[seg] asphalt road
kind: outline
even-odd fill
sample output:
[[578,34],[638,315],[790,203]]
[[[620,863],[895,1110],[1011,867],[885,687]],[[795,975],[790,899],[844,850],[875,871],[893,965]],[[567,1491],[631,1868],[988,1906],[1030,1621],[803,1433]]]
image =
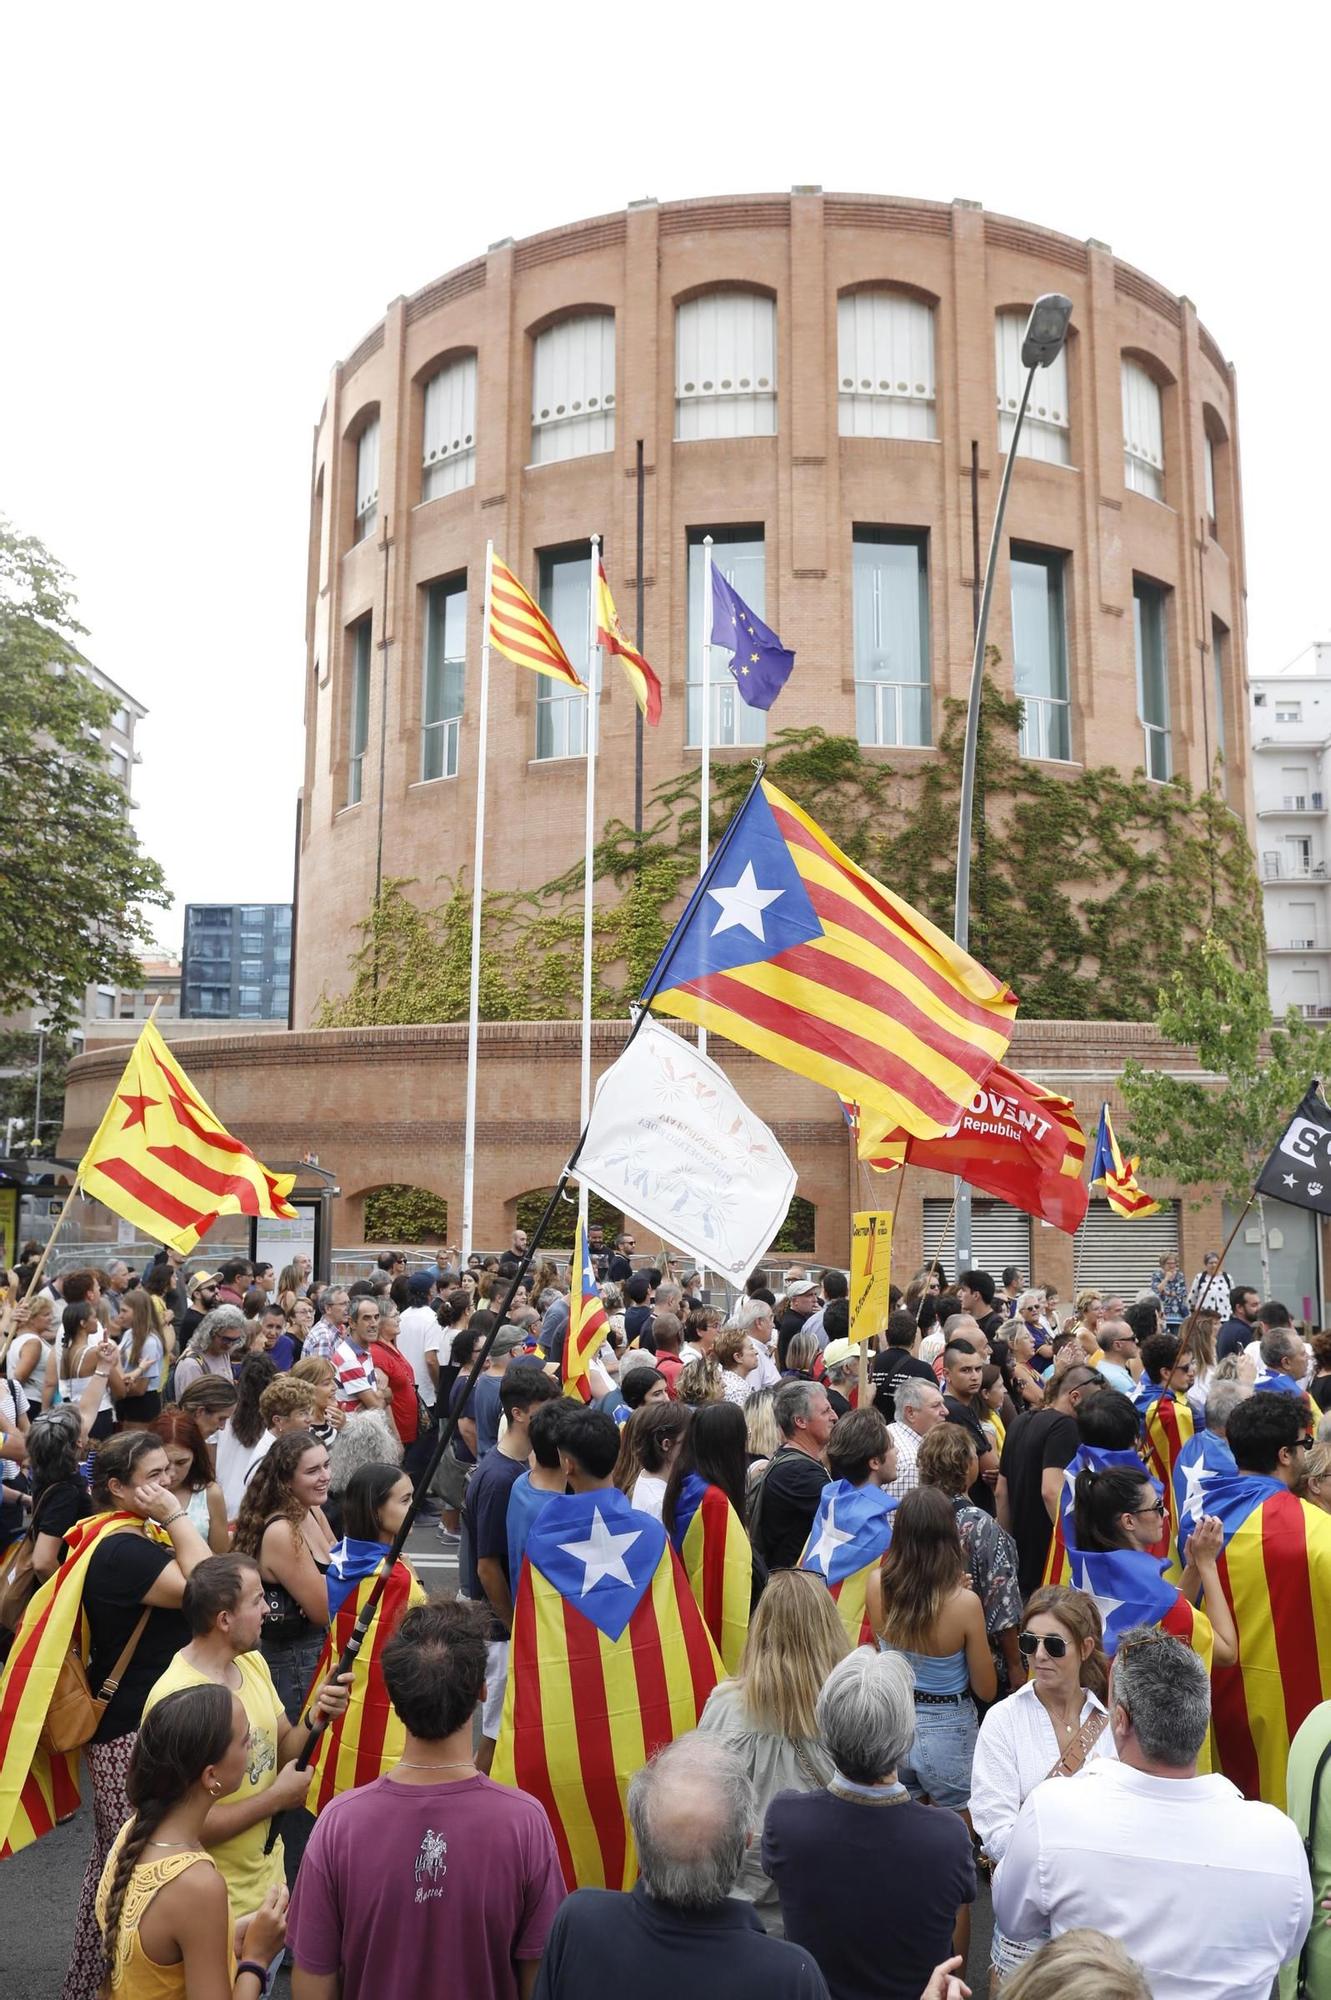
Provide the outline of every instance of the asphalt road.
[[[87,1805],[76,1817],[33,1846],[0,1865],[0,1993],[4,2000],[59,2000],[73,1934],[74,1921],[89,1850],[89,1822]],[[407,1553],[430,1595],[449,1595],[457,1588],[457,1558],[443,1550],[432,1524],[413,1530]],[[984,1884],[974,1912],[970,1962],[971,1984],[980,2000],[986,1995],[990,1927],[989,1892]],[[273,1990],[280,2000],[290,2000],[289,1975],[284,1971]]]

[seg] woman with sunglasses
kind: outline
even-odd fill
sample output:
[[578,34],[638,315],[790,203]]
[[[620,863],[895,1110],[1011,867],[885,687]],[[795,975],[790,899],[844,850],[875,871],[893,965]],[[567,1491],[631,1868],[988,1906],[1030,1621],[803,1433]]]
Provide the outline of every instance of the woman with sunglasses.
[[[991,1865],[1002,1860],[1023,1801],[1044,1779],[1074,1775],[1091,1757],[1117,1756],[1105,1706],[1109,1666],[1103,1650],[1101,1614],[1091,1596],[1062,1586],[1043,1586],[1026,1602],[1018,1644],[1029,1677],[1021,1689],[988,1710],[978,1733],[970,1790],[971,1820]],[[1040,1942],[1016,1943],[995,1930],[992,1944],[990,1993],[996,1993],[1000,1981],[1034,1954]]]
[[[1109,1466],[1102,1469],[1085,1468],[1076,1476],[1073,1522],[1077,1553],[1084,1555],[1126,1551],[1141,1569],[1139,1614],[1118,1624],[1154,1624],[1180,1638],[1214,1666],[1232,1666],[1238,1658],[1237,1632],[1217,1567],[1224,1544],[1222,1522],[1215,1516],[1201,1516],[1184,1551],[1185,1565],[1178,1590],[1165,1582],[1157,1552],[1165,1509],[1153,1479],[1128,1467]],[[1120,1564],[1112,1594],[1138,1608],[1138,1600],[1127,1598],[1132,1572]],[[1205,1610],[1195,1608],[1199,1592]]]

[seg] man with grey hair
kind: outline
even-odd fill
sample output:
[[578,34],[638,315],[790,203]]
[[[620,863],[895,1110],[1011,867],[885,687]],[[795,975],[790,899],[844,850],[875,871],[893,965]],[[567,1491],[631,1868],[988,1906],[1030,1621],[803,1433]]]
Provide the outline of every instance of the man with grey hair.
[[929,1432],[948,1420],[947,1408],[942,1394],[934,1382],[926,1382],[917,1376],[905,1376],[897,1384],[895,1394],[896,1420],[889,1425],[889,1432],[896,1454],[896,1475],[884,1490],[894,1498],[900,1499],[919,1484],[916,1462],[920,1445]]
[[663,1748],[630,1782],[627,1803],[640,1877],[631,1892],[578,1889],[564,1902],[553,1923],[535,1987],[535,2000],[578,2000],[631,1988],[635,2000],[731,2000],[751,1994],[766,2000],[828,2000],[828,1985],[813,1958],[799,1946],[766,1936],[751,1904],[730,1896],[752,1835],[753,1789],[742,1761],[731,1748],[694,1732]]
[[1022,1806],[993,1884],[994,1924],[1008,1937],[1023,1942],[1085,1926],[1114,1936],[1142,1968],[1154,2000],[1250,2000],[1267,1994],[1281,1964],[1298,1950],[1314,1912],[1308,1867],[1297,1830],[1275,1806],[1245,1799],[1226,1777],[1196,1774],[1210,1722],[1210,1681],[1205,1663],[1186,1644],[1156,1628],[1138,1628],[1122,1635],[1114,1659],[1109,1695],[1110,1723],[1118,1758],[1093,1758],[1074,1781],[1038,1784]]
[[1265,1330],[1258,1344],[1259,1368],[1254,1387],[1259,1390],[1271,1391],[1302,1397],[1304,1380],[1308,1372],[1309,1358],[1306,1344],[1292,1327],[1278,1326]]
[[752,1386],[755,1390],[775,1386],[781,1379],[775,1356],[776,1333],[774,1311],[763,1299],[743,1298],[736,1303],[730,1322],[749,1335],[759,1355],[759,1367],[754,1376]]
[[[780,1793],[769,1805],[764,1826],[761,1863],[779,1892],[787,1939],[810,1950],[836,1994],[873,1994],[887,2000],[918,2000],[934,1965],[950,1956],[958,1919],[977,1896],[976,1872],[969,1834],[961,1816],[912,1801],[896,1772],[909,1753],[916,1727],[914,1674],[903,1655],[860,1648],[838,1664],[824,1683],[816,1704],[817,1732],[835,1767],[826,1791]],[[875,1884],[874,1895],[865,1896],[864,1884]]]
[[751,1501],[749,1528],[752,1547],[769,1569],[790,1568],[798,1565],[829,1477],[822,1457],[835,1422],[835,1413],[822,1384],[793,1379],[782,1384],[773,1400],[773,1414],[783,1441],[759,1479]]
[[203,1375],[210,1374],[228,1381],[233,1380],[232,1355],[242,1341],[247,1323],[239,1306],[223,1304],[215,1307],[198,1324],[174,1370],[174,1396],[177,1401],[184,1390]]

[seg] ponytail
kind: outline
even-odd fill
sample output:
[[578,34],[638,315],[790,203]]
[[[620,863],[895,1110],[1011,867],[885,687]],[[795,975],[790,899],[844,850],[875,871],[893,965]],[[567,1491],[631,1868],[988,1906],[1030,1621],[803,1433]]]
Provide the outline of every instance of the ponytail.
[[1078,1547],[1086,1552],[1111,1551],[1126,1546],[1119,1524],[1120,1514],[1134,1511],[1143,1485],[1150,1482],[1145,1469],[1135,1471],[1127,1467],[1109,1467],[1100,1470],[1085,1468],[1077,1475],[1074,1490],[1074,1526]]

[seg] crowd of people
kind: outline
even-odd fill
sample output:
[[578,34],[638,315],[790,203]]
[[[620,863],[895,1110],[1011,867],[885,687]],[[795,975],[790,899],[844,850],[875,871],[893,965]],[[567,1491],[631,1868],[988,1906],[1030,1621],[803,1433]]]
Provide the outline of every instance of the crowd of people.
[[[991,1995],[1218,2000],[1331,1989],[1331,1779],[1331,1665],[1331,1343],[1208,1262],[1190,1288],[1168,1258],[1137,1298],[1079,1291],[1068,1311],[1016,1271],[917,1272],[860,1366],[843,1272],[793,1268],[718,1307],[693,1273],[653,1270],[592,1228],[604,1336],[581,1394],[563,1393],[572,1308],[567,1271],[546,1260],[525,1272],[522,1231],[501,1258],[442,1253],[422,1269],[393,1252],[347,1286],[234,1257],[190,1274],[166,1251],[145,1270],[73,1268],[37,1285],[29,1257],[8,1275],[0,1416],[3,1805],[60,1753],[32,1663],[57,1606],[102,1703],[85,1738],[93,1836],[62,2000],[257,2000],[287,1957],[296,2000],[364,2000],[444,1976],[468,1996],[582,1996],[627,1975],[640,1991],[960,2000],[979,1881],[992,1879]],[[399,1530],[446,1418],[454,1425],[423,1507],[458,1566],[458,1595],[432,1601],[399,1556],[352,1670],[336,1670],[366,1588]]]

